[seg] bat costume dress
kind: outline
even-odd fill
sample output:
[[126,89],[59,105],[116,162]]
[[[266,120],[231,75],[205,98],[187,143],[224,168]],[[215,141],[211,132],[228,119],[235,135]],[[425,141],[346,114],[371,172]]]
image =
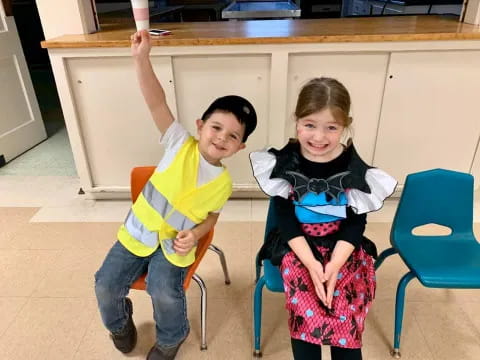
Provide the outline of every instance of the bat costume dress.
[[[286,298],[286,308],[289,314],[289,330],[292,338],[316,344],[348,348],[361,348],[365,319],[374,297],[376,284],[373,260],[376,256],[376,246],[363,235],[366,222],[366,213],[380,209],[385,198],[393,194],[397,181],[382,170],[368,166],[359,156],[351,142],[337,158],[325,163],[312,162],[302,156],[299,143],[292,139],[282,150],[270,149],[251,153],[250,158],[255,178],[263,191],[272,198],[276,213],[278,226],[269,233],[259,255],[259,261],[266,259],[279,266],[283,279]],[[356,248],[339,271],[331,309],[326,308],[316,294],[309,272],[288,245],[288,241],[298,236],[304,236],[315,258],[325,266],[329,261],[337,240],[345,240]]]

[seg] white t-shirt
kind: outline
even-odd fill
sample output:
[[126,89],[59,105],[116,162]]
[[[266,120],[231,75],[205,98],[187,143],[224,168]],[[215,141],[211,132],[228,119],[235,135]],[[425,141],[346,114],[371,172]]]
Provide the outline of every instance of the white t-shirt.
[[[160,171],[164,171],[169,166],[184,143],[191,135],[178,121],[174,121],[160,138],[160,142],[165,148],[165,152],[163,157],[156,168]],[[221,166],[215,166],[206,161],[202,155],[200,154],[197,178],[197,187],[209,182],[219,176],[225,169]],[[213,211],[219,213],[220,209]]]

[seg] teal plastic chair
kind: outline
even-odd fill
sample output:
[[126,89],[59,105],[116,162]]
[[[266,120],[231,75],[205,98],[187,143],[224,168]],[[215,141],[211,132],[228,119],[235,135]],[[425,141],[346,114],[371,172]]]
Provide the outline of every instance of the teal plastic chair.
[[[254,292],[254,357],[262,357],[261,346],[261,329],[262,307],[262,301],[263,289],[266,285],[267,289],[273,292],[283,292],[284,290],[283,280],[280,273],[279,269],[268,260],[264,260],[260,266],[258,261],[256,261],[256,286]],[[264,236],[264,240],[271,230],[277,227],[277,220],[275,212],[275,208],[272,200],[270,200]],[[263,276],[261,276],[261,265],[263,265]]]
[[[396,358],[400,358],[400,341],[404,308],[405,288],[411,279],[416,278],[426,287],[435,288],[480,289],[480,244],[476,241],[473,231],[473,177],[469,174],[440,169],[436,169],[408,175],[392,225],[390,239],[392,247],[382,252],[375,263],[376,269],[380,266],[387,256],[398,253],[410,271],[404,275],[399,282],[396,294],[394,340],[392,355]],[[451,234],[444,236],[419,236],[412,233],[412,229],[427,224],[436,224],[445,226],[451,229]]]

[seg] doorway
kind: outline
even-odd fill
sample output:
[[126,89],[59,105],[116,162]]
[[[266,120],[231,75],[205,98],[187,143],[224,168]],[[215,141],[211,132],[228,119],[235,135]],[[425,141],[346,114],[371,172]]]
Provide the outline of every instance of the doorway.
[[12,11],[15,21],[27,64],[48,136],[51,136],[65,125],[51,66],[47,50],[41,48],[40,43],[45,39],[40,19],[35,0],[12,0]]
[[7,15],[13,15],[35,94],[47,135],[47,139],[30,149],[15,157],[0,168],[0,175],[76,175],[72,152],[65,127],[65,123],[48,54],[47,50],[41,48],[40,42],[45,39],[38,11],[35,0],[2,0]]

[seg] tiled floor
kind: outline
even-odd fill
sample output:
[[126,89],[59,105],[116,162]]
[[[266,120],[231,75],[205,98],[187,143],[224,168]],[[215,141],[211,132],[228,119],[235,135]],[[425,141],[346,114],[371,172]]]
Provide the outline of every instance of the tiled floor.
[[55,130],[46,141],[44,141],[20,156],[16,158],[0,169],[0,175],[18,175],[50,176],[54,175],[61,176],[76,176],[75,166],[69,140],[67,134],[66,127],[57,125],[58,129],[51,130]]
[[[117,227],[124,217],[129,204],[125,201],[89,201],[78,195],[78,179],[74,177],[30,176],[0,176],[0,294],[0,359],[50,359],[143,359],[155,339],[151,305],[145,292],[133,291],[134,317],[140,335],[138,345],[132,354],[125,356],[115,351],[103,327],[97,311],[93,288],[93,275],[113,242]],[[216,228],[215,243],[225,251],[232,280],[230,287],[224,284],[220,265],[214,253],[208,253],[198,271],[208,286],[207,351],[200,352],[199,291],[193,282],[187,293],[192,331],[177,359],[243,360],[252,358],[252,294],[254,286],[254,256],[262,240],[266,207],[265,200],[236,200],[226,205]],[[479,291],[426,289],[414,281],[408,287],[402,346],[402,359],[480,359],[480,295]],[[406,269],[397,257],[388,259],[378,272],[378,288],[376,300],[367,320],[367,329],[364,335],[364,360],[388,359],[393,335],[393,310],[396,284]],[[291,359],[283,295],[265,291],[262,342],[264,359]],[[392,200],[380,211],[370,216],[367,235],[376,242],[380,250],[388,247],[388,233],[396,201]],[[480,239],[480,227],[477,223],[476,232]]]

